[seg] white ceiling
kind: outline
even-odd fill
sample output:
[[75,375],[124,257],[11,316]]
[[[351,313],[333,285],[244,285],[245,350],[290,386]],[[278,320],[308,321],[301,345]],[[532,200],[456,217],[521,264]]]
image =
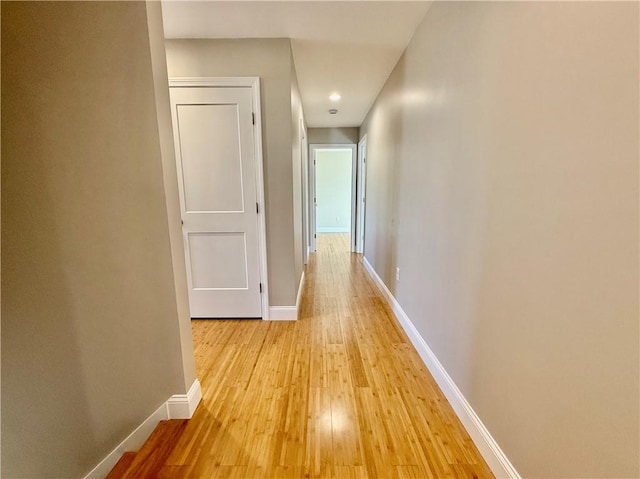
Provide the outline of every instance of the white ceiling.
[[[163,2],[165,38],[291,38],[293,54],[306,118],[309,127],[359,126],[429,7],[430,2],[415,1],[202,1],[179,0]],[[335,104],[327,98],[333,92],[339,92],[343,98]],[[340,110],[336,116],[327,113],[332,107]]]

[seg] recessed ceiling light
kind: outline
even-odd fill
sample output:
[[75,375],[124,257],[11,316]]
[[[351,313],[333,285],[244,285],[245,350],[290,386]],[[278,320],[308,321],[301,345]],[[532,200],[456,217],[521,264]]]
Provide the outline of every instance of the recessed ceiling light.
[[334,115],[338,113],[338,110],[336,109],[330,109],[329,112],[331,115]]
[[331,101],[336,102],[340,100],[341,99],[341,95],[335,92],[331,94],[329,98]]

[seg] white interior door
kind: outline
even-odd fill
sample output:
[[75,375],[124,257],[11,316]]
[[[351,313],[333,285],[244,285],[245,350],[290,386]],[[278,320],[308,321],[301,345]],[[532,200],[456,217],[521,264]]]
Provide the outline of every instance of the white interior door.
[[196,318],[258,318],[262,316],[258,224],[258,212],[252,100],[251,87],[171,87],[170,92],[183,227],[191,317]]
[[316,180],[316,163],[315,146],[311,145],[311,154],[309,160],[309,181],[310,199],[309,219],[310,217],[309,226],[310,252],[317,252],[317,246],[316,219],[317,213]]
[[366,149],[367,145],[365,136],[360,142],[358,146],[358,160],[356,214],[357,218],[356,219],[357,223],[355,229],[356,233],[355,244],[357,253],[364,253],[365,212],[366,202]]
[[304,264],[308,264],[308,260],[310,249],[310,245],[309,232],[310,228],[309,211],[309,183],[308,146],[305,133],[304,120],[300,118],[300,143],[302,171],[302,178],[303,216],[303,256]]

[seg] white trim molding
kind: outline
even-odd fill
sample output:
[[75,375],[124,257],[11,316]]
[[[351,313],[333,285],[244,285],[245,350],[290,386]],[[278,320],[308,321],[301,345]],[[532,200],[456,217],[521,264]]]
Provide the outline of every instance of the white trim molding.
[[418,353],[451,405],[491,470],[498,479],[521,479],[521,477],[464,396],[419,332],[366,258],[363,258],[363,263],[367,271],[387,302]]
[[258,225],[258,241],[260,269],[260,281],[262,285],[261,307],[262,313],[262,319],[269,319],[270,310],[269,305],[269,300],[267,260],[266,217],[266,207],[264,187],[263,158],[262,129],[261,100],[261,85],[259,77],[170,77],[169,82],[169,87],[243,87],[250,88],[252,93],[252,109],[255,114],[254,135],[254,147],[256,190],[256,197],[259,204]]
[[[86,479],[102,479],[107,476],[125,452],[137,452],[143,445],[157,426],[161,420],[176,419],[190,419],[197,406],[201,399],[201,389],[200,382],[196,379],[189,390],[186,395],[173,395],[148,417],[118,445],[97,465],[83,478]],[[190,411],[189,415],[175,415],[188,410]]]
[[298,312],[296,306],[270,306],[269,320],[276,321],[293,321],[297,320],[297,314]]
[[190,419],[195,411],[202,398],[201,385],[198,379],[196,379],[186,394],[178,394],[171,396],[167,402],[168,419]]
[[115,448],[92,470],[83,479],[102,479],[107,476],[125,452],[130,452],[139,450],[156,427],[160,421],[168,419],[167,403],[164,403],[146,419],[126,438]]
[[295,306],[270,306],[270,320],[279,321],[294,321],[298,319],[300,309],[300,305],[305,283],[305,274],[303,270],[300,281]]
[[342,226],[332,227],[322,227],[318,226],[315,230],[319,233],[349,233],[350,231],[349,227]]

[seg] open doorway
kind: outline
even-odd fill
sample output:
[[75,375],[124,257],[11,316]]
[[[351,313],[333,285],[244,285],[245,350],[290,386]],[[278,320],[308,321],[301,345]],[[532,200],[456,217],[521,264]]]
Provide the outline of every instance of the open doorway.
[[356,225],[356,145],[352,144],[343,145],[311,145],[310,166],[310,178],[312,197],[310,216],[310,251],[316,251],[317,245],[317,234],[330,233],[349,234],[350,251],[356,251],[354,242]]

